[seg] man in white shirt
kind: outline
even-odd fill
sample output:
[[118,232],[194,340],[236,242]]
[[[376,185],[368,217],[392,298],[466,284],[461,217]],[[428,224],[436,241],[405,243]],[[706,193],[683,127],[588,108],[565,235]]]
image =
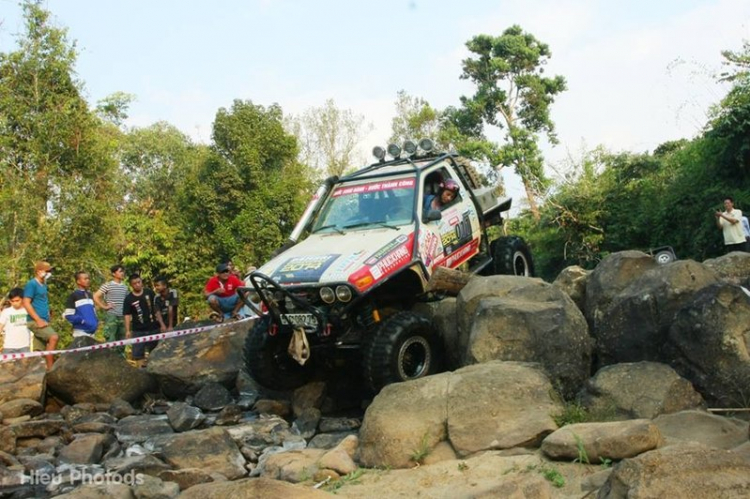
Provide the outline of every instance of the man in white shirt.
[[735,209],[733,198],[727,196],[724,201],[725,212],[715,211],[716,225],[722,230],[723,234],[726,254],[733,251],[746,251],[746,247],[747,243],[741,222],[743,216],[741,210]]

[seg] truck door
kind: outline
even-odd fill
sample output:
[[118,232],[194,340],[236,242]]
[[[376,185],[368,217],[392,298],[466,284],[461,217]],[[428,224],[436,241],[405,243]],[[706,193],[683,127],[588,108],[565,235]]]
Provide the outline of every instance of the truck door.
[[[425,172],[421,193],[422,199],[422,212],[419,219],[421,224],[419,247],[422,259],[431,274],[433,267],[440,266],[455,268],[465,262],[478,253],[481,231],[477,213],[466,187],[450,169],[445,167],[437,167],[433,171]],[[426,207],[435,197],[439,197],[443,186],[447,179],[453,179],[460,185],[460,189],[453,202],[440,206],[441,220],[426,222],[422,222]]]

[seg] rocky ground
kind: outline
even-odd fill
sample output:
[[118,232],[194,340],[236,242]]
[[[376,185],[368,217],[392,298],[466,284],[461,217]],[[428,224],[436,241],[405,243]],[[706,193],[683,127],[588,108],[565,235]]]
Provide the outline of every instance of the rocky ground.
[[135,369],[111,350],[61,356],[48,374],[41,359],[3,364],[0,370],[0,492],[4,497],[201,497],[422,497],[427,498],[520,497],[750,497],[750,440],[746,407],[748,355],[750,299],[739,285],[750,276],[750,259],[735,256],[707,263],[680,262],[659,268],[636,251],[611,256],[591,274],[570,269],[554,286],[532,279],[495,277],[472,280],[458,297],[425,307],[444,335],[452,370],[412,382],[390,385],[369,401],[352,375],[312,382],[290,393],[265,391],[243,372],[241,353],[249,323],[225,325],[208,332],[169,340],[154,350],[147,369]]

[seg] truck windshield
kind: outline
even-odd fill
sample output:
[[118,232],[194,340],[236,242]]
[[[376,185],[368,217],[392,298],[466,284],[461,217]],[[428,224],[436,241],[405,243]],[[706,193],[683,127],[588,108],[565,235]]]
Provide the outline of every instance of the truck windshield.
[[403,178],[394,180],[381,180],[368,183],[348,184],[341,184],[336,187],[322,208],[320,214],[313,227],[312,232],[338,232],[342,229],[352,228],[363,229],[381,228],[385,225],[396,227],[413,223],[413,216],[415,189],[416,183],[415,178]]

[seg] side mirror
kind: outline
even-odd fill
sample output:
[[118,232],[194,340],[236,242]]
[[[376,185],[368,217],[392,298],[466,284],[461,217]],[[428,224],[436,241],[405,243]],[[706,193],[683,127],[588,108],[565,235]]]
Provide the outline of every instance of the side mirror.
[[427,212],[427,213],[423,218],[423,222],[426,223],[433,221],[438,221],[442,219],[442,214],[440,210],[431,210]]

